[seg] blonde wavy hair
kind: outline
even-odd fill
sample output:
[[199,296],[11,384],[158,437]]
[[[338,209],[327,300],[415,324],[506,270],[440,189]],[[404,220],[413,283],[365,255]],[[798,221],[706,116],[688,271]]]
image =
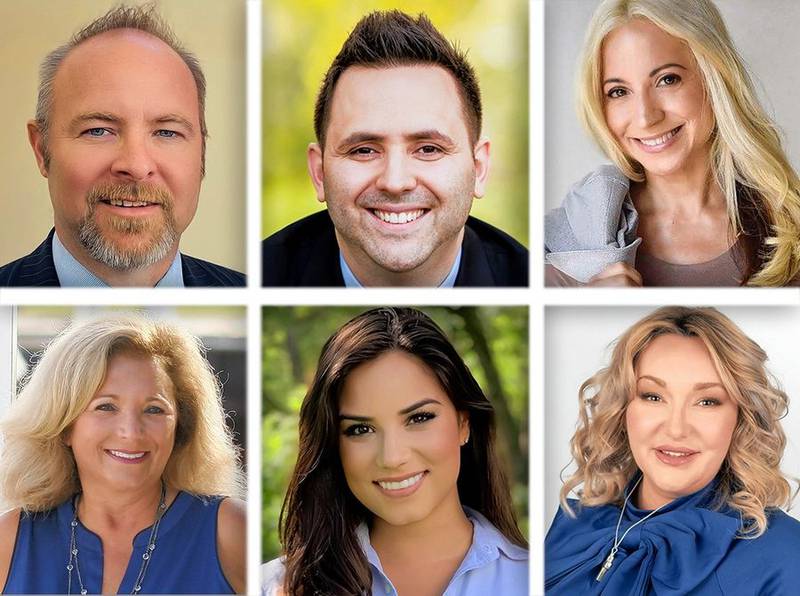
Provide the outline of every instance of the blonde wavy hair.
[[800,181],[785,155],[777,128],[760,104],[748,72],[729,35],[721,15],[710,0],[603,0],[593,15],[585,40],[577,86],[579,118],[600,148],[629,179],[642,182],[646,174],[640,164],[625,154],[609,129],[604,116],[604,96],[602,86],[602,46],[607,35],[616,28],[636,18],[648,20],[670,35],[686,43],[697,61],[715,120],[710,156],[712,175],[726,198],[729,227],[733,238],[743,234],[757,241],[750,259],[747,283],[760,286],[783,286],[794,280],[800,273]]
[[109,359],[120,353],[151,356],[172,382],[177,412],[174,448],[162,476],[167,486],[199,495],[242,496],[244,488],[244,478],[222,405],[220,386],[203,354],[204,349],[200,341],[172,324],[151,321],[139,316],[124,316],[97,320],[70,326],[51,342],[0,424],[0,502],[5,507],[17,507],[33,512],[51,509],[82,489],[72,450],[62,441],[72,424],[84,411],[104,380]]
[[626,487],[638,470],[630,449],[626,429],[626,409],[635,392],[637,359],[656,337],[667,334],[699,338],[707,349],[725,388],[738,407],[738,418],[727,456],[721,467],[714,507],[719,508],[726,504],[740,513],[742,520],[741,537],[759,537],[767,528],[766,507],[789,507],[792,499],[791,486],[779,468],[786,440],[779,420],[787,413],[788,399],[765,368],[766,353],[725,316],[714,308],[692,308],[671,306],[660,308],[631,327],[617,340],[609,366],[602,369],[582,384],[579,393],[580,410],[578,427],[571,441],[571,453],[578,470],[564,481],[560,494],[561,505],[570,515],[574,514],[566,498],[574,489],[582,505],[622,504]]

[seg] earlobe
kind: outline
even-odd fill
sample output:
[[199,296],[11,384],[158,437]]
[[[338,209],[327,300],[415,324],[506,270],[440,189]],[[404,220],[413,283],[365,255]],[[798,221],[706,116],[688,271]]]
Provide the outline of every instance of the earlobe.
[[321,147],[316,143],[312,143],[308,145],[307,154],[307,163],[310,177],[316,191],[318,202],[325,202],[324,183],[324,178],[323,155]]
[[485,193],[485,188],[488,177],[490,158],[490,141],[485,138],[481,138],[476,144],[474,149],[475,181],[474,196],[481,199]]
[[461,446],[465,446],[468,442],[470,437],[469,416],[468,412],[464,411],[458,412],[459,420],[459,441]]
[[47,168],[45,162],[45,150],[43,137],[35,120],[30,120],[27,124],[27,129],[29,142],[33,150],[39,171],[47,179]]

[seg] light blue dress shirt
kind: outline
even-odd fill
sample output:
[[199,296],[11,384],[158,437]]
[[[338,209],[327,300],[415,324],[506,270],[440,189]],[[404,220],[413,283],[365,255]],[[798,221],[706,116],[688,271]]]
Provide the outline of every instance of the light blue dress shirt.
[[[110,287],[106,283],[82,265],[61,243],[57,233],[53,234],[53,244],[52,248],[54,265],[61,287]],[[166,273],[157,283],[154,287],[184,287],[182,272],[182,265],[180,252],[178,252]]]
[[[473,541],[462,562],[452,577],[442,596],[523,596],[528,594],[528,551],[512,543],[504,536],[481,514],[464,506],[464,511],[473,525]],[[397,590],[383,571],[378,555],[369,542],[369,532],[365,523],[357,529],[358,539],[367,558],[372,572],[372,596],[397,596]],[[284,567],[282,559],[275,559],[262,566],[262,596],[274,596],[284,580]]]
[[[362,288],[364,287],[355,276],[349,267],[340,250],[339,255],[340,266],[344,282],[346,288]],[[459,271],[462,254],[462,248],[460,247],[452,267],[448,274],[438,287],[446,288],[450,288],[454,287],[455,281]]]

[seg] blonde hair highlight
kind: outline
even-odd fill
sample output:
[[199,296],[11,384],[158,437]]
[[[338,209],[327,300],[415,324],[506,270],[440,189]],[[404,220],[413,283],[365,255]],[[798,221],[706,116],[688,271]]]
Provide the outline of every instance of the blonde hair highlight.
[[715,121],[710,157],[712,176],[726,198],[729,226],[734,238],[743,232],[737,186],[755,193],[759,214],[769,225],[770,235],[758,249],[764,264],[746,281],[753,286],[783,286],[800,275],[800,180],[785,155],[777,128],[758,101],[753,84],[742,59],[733,44],[720,13],[710,0],[604,0],[594,13],[585,39],[577,87],[579,118],[600,148],[629,179],[642,182],[646,177],[642,165],[626,155],[609,129],[604,116],[604,97],[602,87],[602,45],[607,35],[614,29],[636,18],[648,20],[670,35],[685,42],[698,62]]
[[622,504],[626,487],[638,470],[628,442],[625,420],[627,406],[635,392],[636,384],[635,369],[638,358],[656,337],[667,334],[699,338],[705,345],[727,392],[738,406],[738,418],[727,456],[720,470],[714,507],[728,505],[742,516],[741,537],[754,538],[764,533],[767,527],[766,507],[789,507],[792,497],[790,484],[779,468],[786,441],[780,420],[787,412],[788,398],[765,369],[766,353],[725,316],[714,308],[692,308],[672,306],[660,308],[631,327],[618,339],[609,365],[584,382],[579,391],[580,409],[578,427],[570,442],[572,456],[578,470],[565,480],[560,492],[561,505],[570,515],[574,513],[566,498],[574,489],[581,504],[588,506]]
[[220,386],[203,354],[204,350],[199,340],[174,325],[151,321],[139,316],[122,316],[71,325],[51,342],[0,424],[0,502],[6,507],[19,507],[26,511],[45,511],[58,505],[80,490],[80,481],[72,451],[62,440],[73,423],[85,409],[104,380],[109,360],[119,353],[151,356],[172,383],[177,412],[174,448],[163,473],[166,486],[198,495],[241,496],[244,492],[244,477],[222,405]]

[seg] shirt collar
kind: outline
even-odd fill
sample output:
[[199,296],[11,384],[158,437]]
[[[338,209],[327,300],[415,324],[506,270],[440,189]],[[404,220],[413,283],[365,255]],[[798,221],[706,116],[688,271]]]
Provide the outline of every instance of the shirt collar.
[[[61,287],[110,287],[106,283],[81,264],[62,244],[57,233],[54,233],[52,245],[53,261]],[[155,287],[184,287],[181,255],[179,251],[164,276],[159,280]]]
[[[346,262],[340,250],[339,255],[340,268],[344,281],[345,287],[352,288],[362,288],[364,287],[356,277]],[[442,288],[450,288],[454,287],[456,278],[459,270],[462,256],[463,247],[460,247],[452,266],[446,277],[438,286]]]

